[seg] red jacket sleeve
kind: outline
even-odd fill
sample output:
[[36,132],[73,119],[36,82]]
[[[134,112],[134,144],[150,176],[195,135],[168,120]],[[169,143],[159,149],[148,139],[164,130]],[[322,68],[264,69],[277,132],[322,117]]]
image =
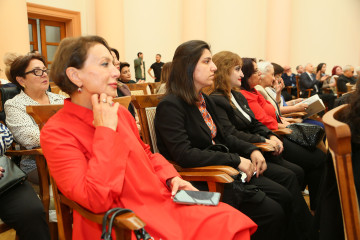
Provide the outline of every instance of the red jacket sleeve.
[[[253,112],[257,120],[272,130],[274,129],[278,129],[278,124],[275,115],[275,118],[267,113],[266,111],[269,106],[267,105],[266,100],[262,97],[264,96],[259,96],[259,94],[254,94],[244,90],[241,90],[241,93],[244,95],[248,102],[249,106]],[[271,103],[267,103],[272,107]]]

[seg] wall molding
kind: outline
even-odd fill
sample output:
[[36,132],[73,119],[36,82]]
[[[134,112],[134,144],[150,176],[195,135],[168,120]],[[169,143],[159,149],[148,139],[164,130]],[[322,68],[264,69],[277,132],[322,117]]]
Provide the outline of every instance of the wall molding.
[[81,19],[80,12],[68,10],[52,7],[42,5],[31,3],[27,3],[27,8],[28,18],[35,18],[48,20],[65,22],[66,30],[66,37],[72,37],[81,36]]

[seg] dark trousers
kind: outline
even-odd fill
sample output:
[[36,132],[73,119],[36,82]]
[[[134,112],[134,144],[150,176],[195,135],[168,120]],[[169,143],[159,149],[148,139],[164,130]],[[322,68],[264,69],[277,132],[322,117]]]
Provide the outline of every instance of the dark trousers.
[[324,173],[326,156],[321,150],[316,148],[313,152],[291,141],[284,137],[283,139],[284,151],[282,155],[286,160],[299,166],[304,170],[305,175],[305,179],[303,187],[306,185],[308,185],[310,196],[310,208],[315,211],[319,198],[319,191],[320,183]]
[[325,105],[327,105],[329,111],[330,110],[334,108],[334,104],[336,97],[333,93],[321,93],[323,94],[319,94],[320,99],[321,98]]
[[287,220],[286,239],[309,239],[316,234],[313,228],[313,224],[314,220],[303,197],[301,193],[300,187],[298,179],[303,179],[304,175],[302,168],[279,157],[274,157],[271,161],[267,161],[268,169],[264,172],[264,176],[280,184],[286,188],[291,195],[291,202],[287,210]]
[[21,240],[34,240],[32,239],[41,240],[50,240],[50,235],[48,225],[46,221],[45,213],[42,204],[40,200],[29,183],[25,182],[16,186],[0,197],[0,218],[7,224],[16,230],[16,234],[18,235]]

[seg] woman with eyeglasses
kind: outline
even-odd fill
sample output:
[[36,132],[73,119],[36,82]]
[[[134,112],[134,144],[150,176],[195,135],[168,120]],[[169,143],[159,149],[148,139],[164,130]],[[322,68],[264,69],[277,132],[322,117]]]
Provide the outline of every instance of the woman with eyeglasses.
[[[42,56],[35,54],[26,54],[28,55],[16,57],[12,62],[7,62],[10,68],[6,75],[11,82],[20,90],[20,93],[13,98],[6,101],[4,108],[6,116],[6,122],[7,126],[13,134],[15,141],[27,149],[31,149],[40,146],[40,133],[38,125],[34,121],[31,116],[26,113],[26,106],[29,105],[52,104],[63,104],[64,96],[52,93],[47,91],[49,87],[49,76],[48,78],[49,69],[47,69],[45,61]],[[28,174],[28,180],[38,185],[38,177],[34,158],[30,156],[24,156],[19,166]]]

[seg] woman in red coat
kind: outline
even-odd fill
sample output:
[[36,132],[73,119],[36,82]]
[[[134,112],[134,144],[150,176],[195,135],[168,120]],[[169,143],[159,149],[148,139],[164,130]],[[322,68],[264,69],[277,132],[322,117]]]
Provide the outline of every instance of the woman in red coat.
[[[41,144],[52,175],[62,193],[69,198],[95,213],[102,213],[114,207],[130,208],[147,224],[145,229],[156,239],[250,239],[250,235],[256,230],[256,225],[247,216],[225,204],[221,203],[216,207],[179,205],[173,202],[171,198],[179,189],[196,190],[190,183],[181,179],[175,169],[162,155],[151,153],[149,147],[141,141],[134,119],[126,109],[112,102],[112,98],[116,96],[117,88],[116,80],[119,76],[119,72],[113,65],[109,48],[105,40],[97,36],[69,38],[62,41],[58,49],[52,66],[51,79],[65,92],[72,96],[64,102],[64,108],[51,118],[41,132]],[[101,226],[86,219],[74,211],[73,222],[73,239],[100,239]]]

